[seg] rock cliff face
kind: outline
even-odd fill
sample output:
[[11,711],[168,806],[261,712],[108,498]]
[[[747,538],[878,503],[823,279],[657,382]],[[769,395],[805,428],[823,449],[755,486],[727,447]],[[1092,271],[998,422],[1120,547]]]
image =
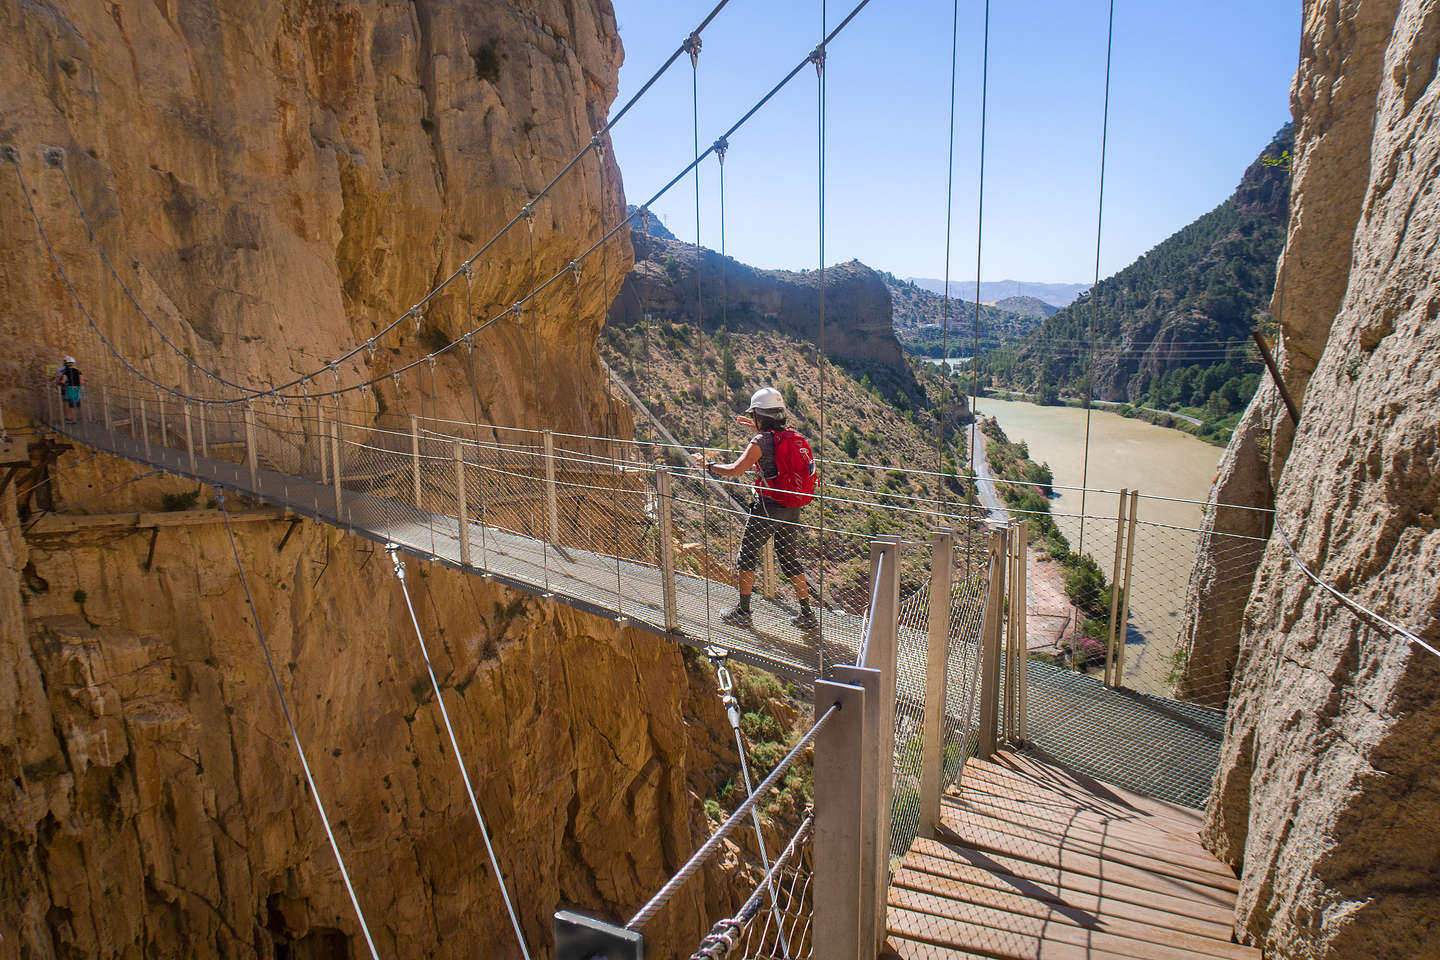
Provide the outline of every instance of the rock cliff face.
[[[635,264],[611,310],[612,319],[621,324],[640,323],[645,313],[674,321],[703,319],[706,330],[718,329],[723,320],[733,330],[773,330],[811,344],[817,340],[819,321],[819,273],[757,269],[703,247],[698,258],[695,245],[643,233],[632,229]],[[891,295],[879,274],[857,261],[827,268],[825,278],[825,354],[858,375],[865,374],[888,392],[904,392],[910,400],[920,401],[920,389],[891,327]]]
[[[1299,429],[1292,431],[1271,389],[1258,396],[1228,453],[1216,494],[1220,500],[1270,506],[1306,564],[1338,588],[1434,643],[1440,638],[1440,443],[1435,411],[1440,408],[1440,270],[1434,252],[1440,237],[1440,201],[1433,188],[1440,161],[1440,86],[1433,83],[1440,44],[1440,9],[1419,0],[1307,1],[1300,67],[1292,93],[1298,129],[1289,239],[1274,307],[1282,322],[1281,353],[1286,384],[1302,405]],[[1433,900],[1440,883],[1440,840],[1434,828],[1440,797],[1434,745],[1440,735],[1440,659],[1366,624],[1312,587],[1274,536],[1260,564],[1239,636],[1229,722],[1206,831],[1212,847],[1243,872],[1236,924],[1243,937],[1284,958],[1409,958],[1440,955]]]
[[[214,395],[222,390],[164,346],[106,271],[60,176],[41,151],[60,147],[69,178],[120,273],[155,323],[204,368],[258,386],[288,379],[367,339],[491,237],[599,128],[614,95],[621,50],[608,0],[381,0],[370,4],[261,0],[97,4],[80,0],[0,0],[0,145],[14,146],[39,217],[86,306],[129,359],[166,384]],[[0,759],[0,956],[361,956],[358,928],[294,756],[222,526],[191,524],[149,537],[124,530],[25,538],[7,512],[0,547]],[[698,844],[712,768],[726,760],[728,730],[706,684],[673,644],[413,561],[409,576],[437,671],[532,949],[545,954],[556,905],[620,913],[641,903]],[[281,523],[237,525],[239,551],[304,745],[383,956],[518,956],[389,564],[371,546],[305,522],[287,540]],[[605,249],[606,269],[588,268],[477,340],[473,365],[446,358],[420,379],[385,384],[375,408],[528,423],[595,433],[608,407],[593,342],[632,254],[623,235]],[[622,214],[624,195],[609,152],[584,159],[537,207],[532,230],[513,228],[415,327],[407,323],[337,373],[340,383],[382,374],[495,314],[570,261]],[[70,352],[93,379],[106,373],[99,346],[40,245],[12,164],[0,162],[0,399],[8,427],[23,419],[30,375]],[[179,481],[152,479],[101,495],[138,469],[79,450],[52,472],[55,508],[96,512],[155,509]],[[655,921],[660,954],[688,951],[731,893],[708,873]]]
[[[362,342],[408,308],[501,228],[599,129],[615,92],[621,49],[608,1],[389,0],[363,5],[264,0],[113,4],[4,0],[0,4],[0,142],[16,148],[41,219],[87,305],[127,354],[164,382],[192,390],[221,389],[163,345],[108,276],[57,171],[41,162],[44,148],[62,148],[68,174],[126,283],[159,327],[204,367],[257,387],[287,380]],[[507,317],[478,340],[474,371],[458,357],[444,360],[424,385],[425,405],[503,423],[528,422],[532,381],[552,426],[587,427],[600,423],[604,382],[591,348],[632,252],[623,234],[606,249],[608,283],[597,268],[552,287],[518,322]],[[533,236],[520,224],[478,261],[469,292],[461,281],[429,309],[419,335],[408,321],[337,374],[341,383],[382,374],[500,312],[587,247],[625,210],[619,176],[607,149],[603,163],[591,153],[534,209]],[[3,381],[72,352],[91,375],[102,372],[100,351],[41,248],[9,163],[0,170],[0,208],[9,227],[0,238],[0,338],[6,342]],[[419,407],[421,383],[414,378],[381,390],[389,410]]]
[[[149,570],[147,532],[116,530],[47,536],[0,535],[0,690],[11,707],[0,713],[0,850],[0,917],[8,949],[39,957],[186,956],[335,957],[364,955],[363,941],[301,773],[222,526],[213,523],[163,529]],[[705,835],[694,791],[709,792],[704,773],[725,750],[725,725],[713,694],[695,690],[678,646],[412,559],[407,577],[484,815],[531,946],[544,954],[556,905],[617,910],[642,904]],[[279,550],[285,522],[236,524],[239,551],[287,701],[382,956],[518,957],[397,582],[377,548],[305,521]],[[661,950],[697,942],[705,916],[721,916],[728,896],[717,874],[698,878],[652,931]],[[134,469],[105,458],[62,472],[62,503]],[[155,509],[173,480],[117,494],[101,506]]]

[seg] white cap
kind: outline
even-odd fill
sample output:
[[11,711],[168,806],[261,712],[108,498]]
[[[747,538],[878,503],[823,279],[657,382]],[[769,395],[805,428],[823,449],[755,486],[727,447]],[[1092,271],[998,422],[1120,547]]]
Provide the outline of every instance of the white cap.
[[76,362],[74,357],[68,355],[63,358],[64,363],[69,364],[73,364]]

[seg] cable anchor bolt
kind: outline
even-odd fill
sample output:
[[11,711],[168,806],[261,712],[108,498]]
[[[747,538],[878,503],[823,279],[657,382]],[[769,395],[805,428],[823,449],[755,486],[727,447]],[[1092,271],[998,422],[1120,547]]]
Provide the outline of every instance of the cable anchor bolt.
[[11,145],[0,145],[0,159],[19,165],[19,158],[18,153],[15,147]]
[[392,562],[396,579],[403,581],[405,578],[405,569],[404,564],[400,557],[398,546],[392,542],[387,542],[384,547]]
[[47,165],[58,169],[64,165],[65,153],[61,148],[55,147],[44,149],[42,156]]
[[698,60],[702,47],[702,42],[698,33],[692,32],[682,44],[682,48],[690,57],[693,69],[698,66]]
[[807,59],[816,65],[817,77],[822,76],[826,58],[826,46],[822,41],[811,53]]

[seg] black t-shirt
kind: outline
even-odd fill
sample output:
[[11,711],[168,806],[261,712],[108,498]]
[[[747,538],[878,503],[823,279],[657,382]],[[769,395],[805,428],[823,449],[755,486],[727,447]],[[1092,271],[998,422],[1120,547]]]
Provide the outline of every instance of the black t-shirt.
[[66,366],[60,372],[60,380],[62,385],[70,387],[78,387],[81,383],[81,375],[79,369],[73,366]]

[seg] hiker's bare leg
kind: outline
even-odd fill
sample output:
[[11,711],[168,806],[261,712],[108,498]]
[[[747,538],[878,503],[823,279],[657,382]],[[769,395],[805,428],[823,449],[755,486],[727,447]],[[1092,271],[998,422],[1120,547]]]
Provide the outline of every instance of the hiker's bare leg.
[[791,580],[798,600],[808,601],[808,587],[806,578],[804,574],[799,574]]
[[738,575],[739,591],[742,596],[748,596],[752,593],[755,579],[755,571],[739,571]]

